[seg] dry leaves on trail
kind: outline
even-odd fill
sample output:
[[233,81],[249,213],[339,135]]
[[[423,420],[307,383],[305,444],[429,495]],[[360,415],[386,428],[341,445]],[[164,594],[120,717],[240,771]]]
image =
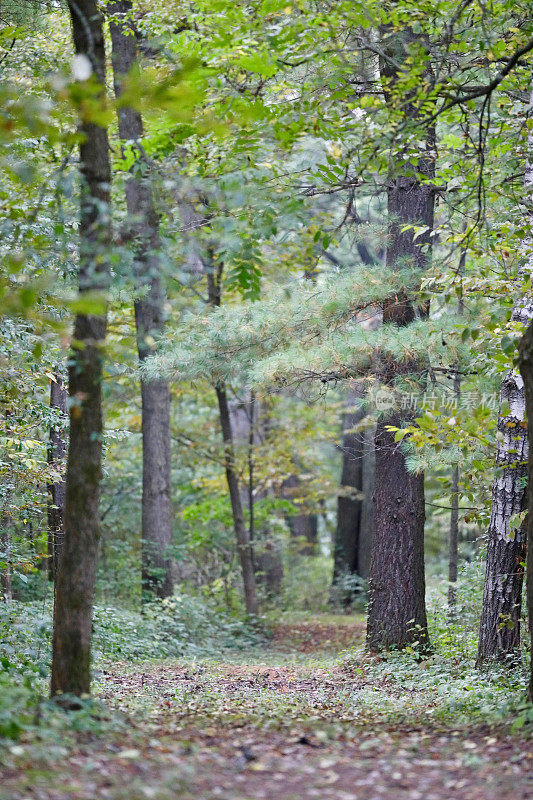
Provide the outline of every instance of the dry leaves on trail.
[[97,743],[79,749],[51,770],[28,765],[24,775],[18,769],[5,773],[0,791],[0,800],[24,800],[29,796],[38,800],[88,800],[93,798],[169,800],[178,796],[183,800],[257,800],[315,798],[322,800],[478,800],[524,800],[531,796],[528,778],[532,755],[519,741],[507,741],[499,735],[480,730],[467,732],[455,731],[428,734],[421,730],[395,731],[391,730],[353,731],[353,737],[328,740],[306,736],[296,729],[288,733],[259,733],[253,729],[205,729],[189,726],[172,735],[164,724],[151,729],[149,738],[108,742],[105,748]]
[[323,623],[312,621],[277,623],[273,632],[272,646],[281,651],[299,651],[305,653],[315,653],[321,650],[331,650],[338,651],[351,648],[358,644],[364,635],[365,627],[363,621],[349,621],[345,623]]

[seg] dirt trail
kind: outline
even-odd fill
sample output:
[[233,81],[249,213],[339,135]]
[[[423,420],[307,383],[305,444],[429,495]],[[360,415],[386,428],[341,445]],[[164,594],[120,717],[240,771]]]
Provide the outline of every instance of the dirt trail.
[[[502,730],[485,728],[441,729],[434,725],[414,727],[362,720],[358,715],[357,693],[374,692],[377,700],[392,690],[385,685],[370,685],[364,674],[350,675],[338,662],[327,666],[289,664],[281,652],[275,664],[144,665],[140,671],[120,663],[104,672],[97,687],[105,704],[127,713],[132,723],[119,735],[110,731],[104,736],[81,735],[76,746],[51,763],[29,746],[24,754],[17,750],[0,783],[0,800],[93,800],[98,797],[113,800],[171,800],[298,800],[305,798],[329,800],[523,800],[533,797],[532,747]],[[338,646],[345,633],[306,623],[303,630],[277,630],[273,645],[282,652],[290,642],[305,653],[311,641],[315,647]]]

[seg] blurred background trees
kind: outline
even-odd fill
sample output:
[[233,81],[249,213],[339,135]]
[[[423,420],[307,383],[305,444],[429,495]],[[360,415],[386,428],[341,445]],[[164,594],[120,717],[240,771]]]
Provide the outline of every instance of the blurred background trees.
[[[12,1],[0,9],[2,269],[0,280],[2,393],[0,565],[3,597],[23,600],[52,594],[54,548],[63,515],[61,487],[67,473],[60,442],[69,442],[64,407],[49,391],[85,348],[70,350],[74,318],[100,316],[105,293],[109,321],[101,387],[104,413],[102,496],[95,525],[101,529],[96,598],[136,608],[144,595],[182,593],[205,599],[236,615],[276,610],[362,610],[374,589],[369,645],[417,646],[426,627],[424,589],[456,600],[452,622],[480,611],[486,533],[495,531],[491,487],[504,469],[513,471],[518,496],[525,497],[525,468],[513,445],[505,397],[498,416],[500,383],[512,368],[525,321],[512,310],[530,291],[530,275],[523,267],[530,201],[523,187],[530,119],[531,32],[528,3],[465,4],[297,3],[103,3],[107,59],[99,88],[80,51],[76,58],[65,5]],[[108,130],[113,181],[108,188],[111,237],[100,256],[109,266],[109,286],[78,296],[75,282],[84,258],[76,212],[84,189],[78,145],[87,146],[95,128]],[[480,661],[517,650],[520,587],[499,611],[487,593],[483,612],[503,650],[483,645]],[[457,594],[448,592],[449,519],[454,509],[459,558]],[[508,541],[524,524],[524,502],[517,500],[498,530]],[[509,565],[490,549],[494,574],[509,574]],[[406,611],[394,627],[391,607]],[[507,440],[505,464],[499,454]]]

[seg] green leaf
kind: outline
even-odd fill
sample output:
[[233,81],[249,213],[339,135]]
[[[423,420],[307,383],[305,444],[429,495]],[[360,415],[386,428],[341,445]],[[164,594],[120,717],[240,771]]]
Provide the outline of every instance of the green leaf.
[[246,71],[258,74],[264,77],[271,77],[278,71],[278,67],[270,59],[267,54],[257,53],[257,54],[241,56],[236,63]]

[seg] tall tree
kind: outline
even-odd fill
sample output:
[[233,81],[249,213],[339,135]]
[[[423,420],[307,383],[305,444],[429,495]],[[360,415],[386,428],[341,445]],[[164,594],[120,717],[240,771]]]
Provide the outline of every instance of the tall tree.
[[266,594],[270,598],[278,597],[281,591],[283,575],[283,563],[281,542],[271,535],[268,522],[259,525],[256,516],[256,505],[270,494],[269,488],[261,485],[257,478],[255,453],[256,445],[263,443],[270,424],[267,404],[256,397],[254,391],[244,391],[245,398],[230,402],[230,413],[232,430],[234,441],[242,447],[246,441],[248,476],[247,487],[241,486],[241,502],[248,507],[249,537],[253,552],[253,562],[257,582],[262,584]]
[[[504,660],[516,654],[519,648],[524,562],[528,551],[528,605],[530,630],[532,625],[532,610],[531,537],[532,515],[528,515],[519,525],[512,527],[512,518],[531,506],[531,466],[528,474],[529,443],[532,434],[533,410],[530,339],[533,316],[533,297],[529,294],[518,301],[513,309],[512,321],[529,326],[521,344],[519,370],[511,367],[502,381],[497,428],[501,437],[498,445],[496,458],[497,472],[493,482],[491,515],[488,529],[487,556],[477,661],[479,665],[491,660]],[[524,186],[528,199],[533,189],[533,161],[526,159]],[[531,278],[533,271],[533,257],[529,251],[520,278]],[[528,137],[529,150],[533,147],[533,135]],[[529,101],[533,107],[533,93]],[[529,480],[529,506],[527,484]]]
[[[231,413],[225,384],[219,381],[215,387],[219,410],[219,414],[224,448],[224,456],[226,477],[231,503],[236,542],[241,568],[243,583],[246,612],[251,615],[256,615],[258,611],[257,595],[252,546],[249,531],[245,523],[239,477],[236,464],[235,447],[231,421]],[[210,250],[210,269],[207,274],[209,304],[214,307],[219,307],[221,302],[222,280],[223,266],[221,262],[216,263]]]
[[[162,598],[173,594],[172,562],[170,552],[172,541],[170,394],[168,382],[156,379],[149,380],[141,376],[143,465],[142,522],[142,584],[144,593],[155,593]],[[118,106],[119,137],[133,149],[136,159],[126,180],[126,196],[128,219],[126,238],[134,243],[134,266],[136,287],[140,295],[135,302],[135,313],[138,355],[141,362],[155,353],[165,325],[164,302],[165,298],[159,253],[160,249],[159,221],[150,174],[150,167],[142,151],[143,121],[140,111],[126,106]],[[132,3],[125,0],[108,5],[112,46],[112,59],[116,97],[121,97],[123,79],[131,70],[138,58],[137,38],[131,22]]]
[[[524,510],[527,499],[526,479],[527,473],[528,445],[527,427],[525,422],[526,402],[524,382],[517,370],[511,369],[502,381],[497,428],[502,437],[498,444],[496,459],[497,473],[493,482],[491,515],[488,530],[487,555],[477,661],[478,665],[491,660],[503,660],[518,650],[520,642],[520,623],[523,576],[523,563],[526,553],[526,524],[523,522],[513,529],[511,525],[511,518]],[[533,318],[533,302],[524,306],[524,321]],[[512,318],[517,319],[521,312],[515,307]]]
[[[520,344],[520,370],[524,381],[528,423],[528,437],[533,439],[533,330],[532,323],[530,323]],[[533,514],[528,514],[526,523],[527,569],[527,604],[530,641],[530,646],[533,647]],[[529,449],[528,454],[528,507],[533,509],[533,449]],[[533,658],[530,667],[530,674],[528,690],[528,699],[533,702]]]
[[[528,326],[520,344],[519,355],[520,371],[524,382],[527,417],[527,431],[528,441],[533,441],[533,323],[530,318]],[[533,513],[528,513],[526,521],[527,573],[527,605],[530,642],[530,648],[533,652]],[[533,448],[528,449],[528,492],[527,503],[528,509],[533,509]],[[526,270],[530,276],[533,272],[533,246],[531,236],[533,225],[533,215],[530,210],[529,219],[529,225],[530,235],[528,241],[527,263]],[[533,187],[533,159],[526,160],[525,181],[525,188],[529,198]],[[530,677],[528,691],[528,699],[533,702],[533,659],[530,660]],[[528,139],[529,151],[531,155],[533,144],[533,135],[529,135]],[[530,97],[530,108],[533,109],[533,91]]]
[[[95,309],[95,313],[80,312],[76,314],[69,365],[70,430],[66,480],[65,537],[55,591],[51,694],[70,693],[79,696],[90,692],[90,662],[93,602],[100,532],[99,509],[102,462],[102,381],[107,314]],[[85,116],[91,112],[82,104],[80,108],[80,169],[81,173],[79,270],[78,275],[80,298],[90,303],[94,294],[105,292],[109,282],[108,251],[111,239],[110,200],[111,170],[107,129]],[[86,83],[91,83],[104,103],[105,69],[106,60],[102,17],[95,0],[68,0],[79,76],[92,72]]]
[[[64,525],[66,490],[66,480],[63,471],[67,454],[66,443],[64,433],[55,422],[50,428],[48,452],[48,463],[60,474],[55,481],[48,486],[49,497],[48,508],[48,570],[49,578],[53,581],[58,573],[60,556],[64,538]],[[58,415],[65,418],[68,413],[67,403],[68,391],[60,374],[56,372],[50,383],[50,409]]]
[[[5,481],[2,490],[0,521],[0,587],[3,601],[10,601],[12,598],[12,574],[11,570],[12,552],[11,529],[11,521],[8,512],[9,507],[12,500],[12,490],[8,481]],[[6,430],[9,426],[10,412],[6,413]]]
[[[390,646],[402,647],[416,640],[427,644],[427,623],[425,599],[424,536],[425,506],[423,473],[412,474],[407,468],[401,443],[395,441],[395,435],[388,426],[400,428],[409,421],[409,412],[394,408],[379,419],[375,436],[374,544],[372,551],[370,574],[370,601],[367,629],[367,646],[371,651]],[[428,53],[420,54],[427,44],[408,27],[400,32],[383,29],[381,33],[383,55],[380,60],[380,69],[386,101],[392,111],[400,105],[403,132],[399,132],[400,146],[395,141],[388,182],[388,235],[386,265],[393,269],[410,264],[424,268],[427,264],[434,218],[434,190],[431,180],[435,174],[434,146],[435,134],[433,125],[424,124],[416,89],[409,88],[406,97],[402,77],[415,53],[426,62],[422,78],[430,88],[431,76]],[[408,297],[400,294],[384,302],[383,325],[406,326],[418,316],[427,315],[428,308],[416,308]],[[410,126],[418,131],[418,138],[425,137],[425,146],[415,160],[403,154],[407,147],[405,136]],[[396,365],[386,364],[381,379],[391,384],[399,374]],[[402,366],[402,372],[420,372],[420,364]],[[410,226],[420,226],[425,230],[417,237]]]
[[[460,475],[459,464],[457,461],[453,466],[451,480],[451,505],[448,554],[448,605],[450,621],[455,618],[456,610],[456,585],[458,574],[459,516],[459,481]],[[461,363],[457,362],[454,375],[453,388],[455,400],[459,405],[461,393]],[[463,276],[466,259],[466,249],[463,245],[461,252],[458,273]],[[461,293],[458,304],[458,314],[464,314],[464,301]]]

